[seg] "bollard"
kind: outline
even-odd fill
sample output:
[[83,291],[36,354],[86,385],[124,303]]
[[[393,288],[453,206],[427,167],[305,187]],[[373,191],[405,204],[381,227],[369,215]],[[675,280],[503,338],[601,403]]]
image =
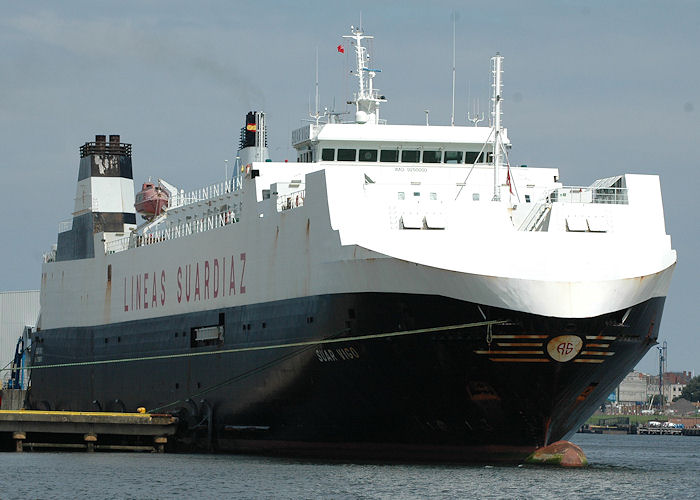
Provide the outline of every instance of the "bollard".
[[157,436],[155,437],[154,438],[154,443],[156,446],[156,451],[159,453],[164,453],[165,444],[167,443],[167,437],[163,436]]
[[13,436],[12,436],[16,441],[16,452],[22,452],[23,450],[23,442],[26,438],[26,433],[21,431],[16,431],[18,432],[13,432]]
[[84,435],[84,440],[86,443],[86,447],[88,452],[94,452],[95,450],[95,443],[97,440],[97,435],[93,433],[89,433]]

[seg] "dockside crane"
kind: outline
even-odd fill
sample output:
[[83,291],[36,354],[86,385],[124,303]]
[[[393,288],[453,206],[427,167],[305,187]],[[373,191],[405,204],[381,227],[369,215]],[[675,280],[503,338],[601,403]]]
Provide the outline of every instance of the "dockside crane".
[[656,346],[659,353],[659,375],[658,379],[659,389],[659,397],[658,401],[659,413],[661,412],[663,405],[663,375],[666,370],[667,356],[667,343],[665,340],[661,346]]

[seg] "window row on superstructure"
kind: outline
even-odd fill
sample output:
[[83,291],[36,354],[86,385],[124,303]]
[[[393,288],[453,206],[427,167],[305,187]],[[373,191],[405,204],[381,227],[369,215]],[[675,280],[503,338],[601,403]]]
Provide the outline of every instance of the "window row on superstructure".
[[[452,164],[464,164],[487,163],[492,162],[492,152],[482,152],[453,150],[410,148],[373,149],[339,148],[322,148],[321,153],[321,161],[354,162],[410,163],[422,163],[437,164],[441,163]],[[314,161],[310,150],[300,152],[297,161],[306,163]]]

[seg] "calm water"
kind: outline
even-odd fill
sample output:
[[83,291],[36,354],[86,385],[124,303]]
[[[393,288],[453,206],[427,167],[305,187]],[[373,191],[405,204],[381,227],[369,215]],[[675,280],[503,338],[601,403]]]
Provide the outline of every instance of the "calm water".
[[358,498],[362,499],[487,498],[700,498],[700,437],[658,436],[610,436],[577,434],[574,439],[585,451],[592,465],[588,469],[572,470],[526,466],[389,465],[316,462],[229,455],[183,455],[83,453],[0,453],[0,499],[107,498]]

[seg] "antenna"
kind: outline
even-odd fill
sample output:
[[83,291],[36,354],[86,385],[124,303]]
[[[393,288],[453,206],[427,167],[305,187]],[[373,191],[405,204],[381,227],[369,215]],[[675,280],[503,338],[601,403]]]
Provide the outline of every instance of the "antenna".
[[471,121],[476,128],[479,122],[484,121],[485,117],[483,112],[479,113],[479,102],[476,98],[473,105],[474,111],[474,115],[468,112],[467,117],[468,121]]
[[452,95],[451,118],[451,126],[455,126],[455,94],[456,60],[456,14],[454,10],[452,13],[453,34],[453,38],[452,65]]
[[316,47],[315,62],[315,114],[318,118],[319,106],[319,94],[318,61],[318,46]]
[[474,99],[473,102],[474,116],[469,111],[467,114],[467,120],[472,122],[475,127],[479,125],[477,124],[485,119],[484,113],[480,111],[479,99]]
[[[473,126],[477,127],[478,123],[484,120],[484,113],[480,111],[480,103],[478,99],[471,100],[471,95],[470,82],[467,82],[467,121],[472,121]],[[470,102],[474,113],[473,117],[469,110]]]
[[501,78],[502,74],[502,65],[503,57],[498,53],[491,59],[493,80],[492,108],[493,128],[494,137],[493,146],[494,180],[494,190],[493,201],[501,201],[500,192],[499,175],[502,143],[501,134],[501,118],[502,84]]
[[[309,109],[309,114],[311,118],[315,119],[316,125],[318,125],[320,117],[319,108],[319,80],[318,57],[318,46],[316,47],[315,62],[315,106],[313,115]],[[310,102],[309,107],[310,109]]]

